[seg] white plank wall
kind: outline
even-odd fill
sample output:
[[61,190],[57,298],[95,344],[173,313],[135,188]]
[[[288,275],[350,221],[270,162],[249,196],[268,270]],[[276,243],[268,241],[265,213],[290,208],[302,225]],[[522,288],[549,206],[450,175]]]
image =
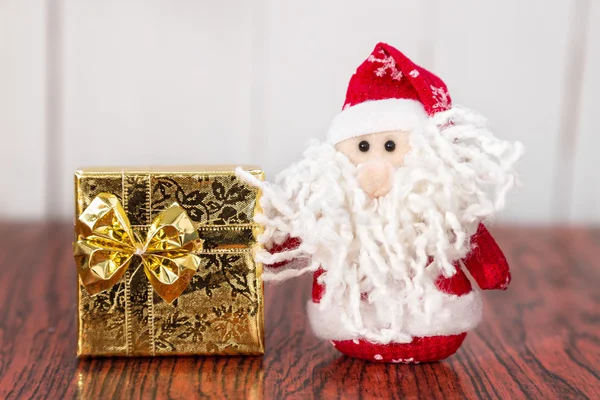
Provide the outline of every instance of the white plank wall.
[[480,111],[488,118],[497,136],[524,142],[527,152],[520,165],[521,179],[524,186],[512,194],[507,208],[501,217],[513,221],[551,221],[560,216],[553,214],[553,197],[557,164],[557,146],[560,142],[561,111],[563,86],[561,82],[565,75],[570,7],[571,1],[523,0],[496,0],[483,2],[479,0],[458,0],[450,2],[440,2],[438,36],[435,42],[435,71],[445,79],[455,102]]
[[0,218],[19,217],[34,219],[43,217],[45,213],[46,166],[45,103],[46,86],[45,79],[45,8],[40,1],[33,5],[21,0],[0,0],[0,133],[2,140],[1,145],[0,168],[2,179],[0,186]]
[[598,109],[600,105],[598,98],[600,90],[600,2],[591,0],[587,23],[588,27],[587,46],[584,52],[584,68],[582,96],[580,107],[576,116],[577,126],[577,139],[575,149],[573,182],[572,187],[570,207],[570,220],[579,223],[595,223],[600,224],[600,143],[599,114]]
[[[592,0],[492,0],[418,1],[307,0],[301,3],[270,0],[209,2],[178,0],[88,0],[34,1],[0,0],[0,132],[4,138],[0,169],[20,172],[20,176],[5,172],[0,199],[0,218],[70,218],[72,211],[72,172],[82,165],[140,165],[218,163],[254,163],[264,166],[269,177],[299,157],[309,138],[323,138],[333,116],[340,110],[350,76],[378,41],[387,41],[446,80],[455,102],[477,109],[488,116],[498,136],[523,141],[528,151],[521,165],[523,187],[517,190],[499,220],[514,223],[600,223],[600,168],[595,167],[600,134],[594,124],[595,95],[600,92],[600,4]],[[58,80],[47,79],[55,69],[59,69]]]
[[92,0],[67,0],[64,4],[64,59],[63,158],[59,181],[60,215],[69,215],[72,208],[72,172],[83,165],[133,165],[245,163],[250,162],[249,107],[250,56],[248,51],[250,27],[245,1],[202,2],[129,0],[100,2]]

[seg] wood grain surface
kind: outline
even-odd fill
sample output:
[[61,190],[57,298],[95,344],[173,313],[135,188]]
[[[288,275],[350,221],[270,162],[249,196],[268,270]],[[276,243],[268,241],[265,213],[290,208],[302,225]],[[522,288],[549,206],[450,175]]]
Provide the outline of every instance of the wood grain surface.
[[330,344],[314,338],[307,323],[304,306],[310,295],[310,277],[266,288],[266,353],[264,357],[119,359],[76,360],[75,356],[76,338],[76,275],[71,253],[72,227],[64,224],[35,224],[1,223],[0,231],[0,399],[27,399],[166,398],[179,399],[202,398],[258,399],[267,398],[403,398],[600,399],[600,230],[565,228],[496,228],[493,232],[512,265],[513,283],[507,292],[485,292],[486,308],[483,322],[470,334],[457,354],[442,363],[419,365],[386,365],[369,363],[340,356]]

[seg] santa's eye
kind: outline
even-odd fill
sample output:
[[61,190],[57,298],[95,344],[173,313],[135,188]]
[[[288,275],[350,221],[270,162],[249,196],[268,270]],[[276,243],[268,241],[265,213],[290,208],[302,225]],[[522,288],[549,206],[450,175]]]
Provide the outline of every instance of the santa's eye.
[[388,140],[385,144],[384,146],[386,151],[391,152],[393,152],[395,149],[396,145],[394,141],[390,140]]
[[370,146],[370,145],[368,141],[362,140],[358,145],[359,150],[362,152],[366,152],[369,150]]

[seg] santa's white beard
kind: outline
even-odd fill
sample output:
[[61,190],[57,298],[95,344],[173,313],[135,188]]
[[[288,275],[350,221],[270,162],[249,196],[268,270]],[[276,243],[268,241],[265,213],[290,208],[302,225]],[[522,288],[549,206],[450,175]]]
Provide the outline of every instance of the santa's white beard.
[[[242,174],[243,178],[263,189],[261,204],[264,214],[257,216],[255,220],[266,228],[259,239],[267,249],[289,237],[298,237],[303,241],[297,249],[271,254],[265,251],[258,254],[258,260],[266,264],[289,262],[284,268],[265,271],[264,279],[279,281],[321,268],[325,271],[318,279],[327,287],[318,307],[322,310],[335,309],[345,330],[354,336],[381,343],[408,342],[420,328],[413,326],[420,321],[436,330],[436,324],[443,324],[443,303],[438,296],[428,295],[436,291],[434,282],[440,274],[451,276],[456,272],[455,265],[470,252],[470,239],[481,221],[492,216],[503,207],[507,193],[515,184],[514,166],[522,152],[522,146],[497,139],[485,127],[485,121],[473,112],[457,107],[433,117],[422,129],[412,132],[410,139],[411,151],[405,156],[405,165],[397,169],[390,194],[371,200],[359,187],[356,167],[330,144],[313,142],[305,153],[303,160],[280,173],[273,185],[256,181],[250,174]],[[446,315],[448,320],[458,316]]]

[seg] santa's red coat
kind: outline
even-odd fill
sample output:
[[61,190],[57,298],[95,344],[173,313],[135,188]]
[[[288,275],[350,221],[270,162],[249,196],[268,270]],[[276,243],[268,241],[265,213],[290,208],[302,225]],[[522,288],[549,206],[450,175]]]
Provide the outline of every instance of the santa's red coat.
[[[460,346],[466,336],[466,332],[450,335],[414,337],[412,343],[400,343],[378,344],[359,339],[335,340],[331,342],[339,351],[348,356],[366,359],[378,362],[397,362],[408,363],[429,362],[443,359],[453,354]],[[472,250],[463,261],[465,266],[479,287],[484,290],[505,290],[509,285],[511,278],[508,264],[504,255],[494,239],[484,225],[480,224],[476,233],[471,239]],[[436,284],[437,289],[446,294],[459,297],[469,295],[473,290],[471,283],[461,268],[457,265],[456,274],[448,278],[441,276],[437,279]],[[314,274],[312,296],[312,302],[318,305],[326,289],[323,285],[318,282],[318,277],[324,271],[320,270]],[[289,238],[281,245],[274,246],[268,251],[275,253],[296,248],[301,244],[299,238]],[[278,267],[283,264],[276,264],[271,267]]]

